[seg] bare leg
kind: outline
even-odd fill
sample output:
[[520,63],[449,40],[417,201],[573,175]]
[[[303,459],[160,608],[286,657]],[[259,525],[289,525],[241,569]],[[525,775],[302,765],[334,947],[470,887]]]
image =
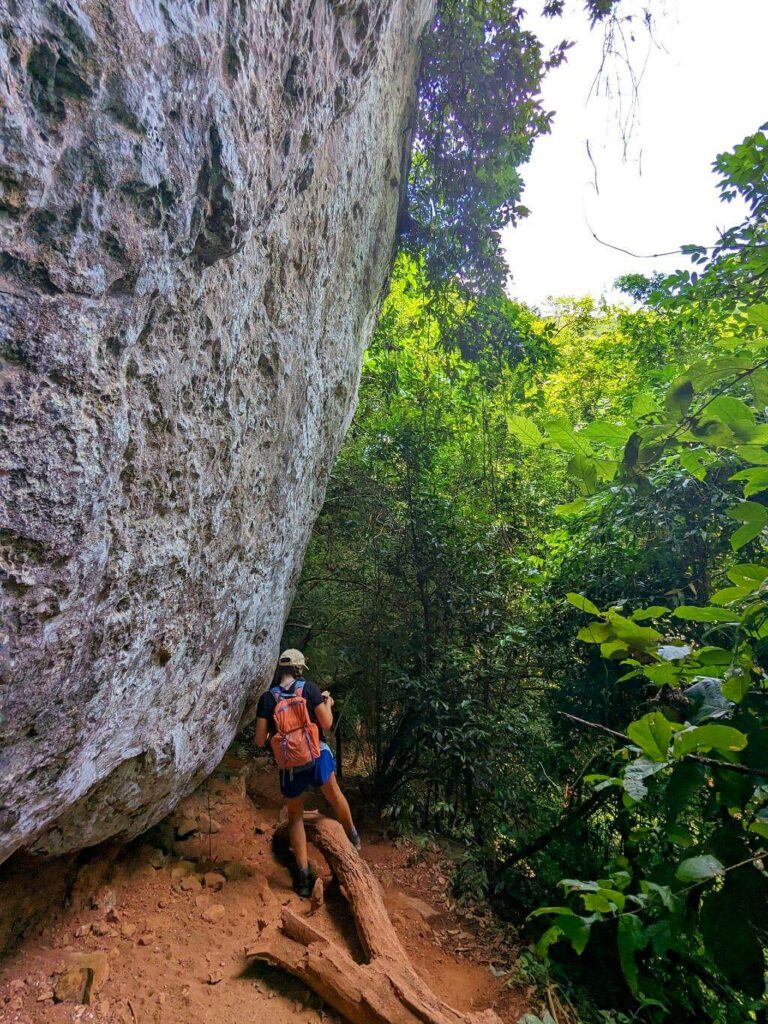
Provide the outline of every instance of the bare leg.
[[304,800],[304,795],[290,798],[287,797],[285,801],[288,814],[289,833],[290,843],[296,862],[300,870],[306,870],[308,866],[307,842],[303,818]]
[[320,787],[323,795],[329,802],[337,819],[342,825],[348,835],[353,831],[354,825],[349,804],[338,784],[335,773],[332,773],[327,782]]

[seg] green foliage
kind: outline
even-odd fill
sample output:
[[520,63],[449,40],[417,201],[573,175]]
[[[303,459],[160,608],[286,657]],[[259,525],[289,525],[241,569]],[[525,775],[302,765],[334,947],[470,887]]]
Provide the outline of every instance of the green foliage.
[[763,666],[768,648],[768,305],[760,277],[764,246],[765,138],[759,133],[718,162],[725,198],[743,193],[752,209],[748,221],[700,260],[698,275],[630,285],[648,304],[631,310],[565,298],[547,318],[495,294],[470,299],[462,282],[434,290],[428,258],[401,254],[373,344],[365,359],[359,410],[329,486],[287,630],[286,646],[310,646],[314,667],[339,699],[348,754],[393,823],[449,837],[457,853],[456,891],[490,897],[501,912],[529,922],[539,950],[572,986],[586,986],[605,1019],[728,1023],[765,1019],[764,952],[768,930],[768,880],[763,863],[768,837],[768,694]]
[[[729,586],[703,588],[697,606],[673,601],[672,616],[690,626],[686,635],[665,635],[635,624],[646,616],[657,619],[667,610],[661,606],[629,616],[584,602],[583,610],[597,621],[579,633],[588,642],[599,642],[604,656],[620,654],[627,671],[622,680],[659,688],[663,709],[646,714],[626,727],[628,743],[615,753],[615,772],[591,777],[592,784],[622,791],[617,823],[622,840],[617,872],[607,862],[600,882],[562,882],[574,898],[567,906],[543,912],[553,920],[538,943],[543,948],[565,939],[580,956],[596,929],[615,930],[616,956],[629,990],[652,1020],[667,1020],[671,1014],[731,1023],[763,1016],[768,877],[763,866],[768,815],[767,681],[761,665],[768,633],[765,550],[768,509],[760,500],[766,488],[761,469],[768,457],[763,384],[768,322],[753,268],[765,266],[756,250],[763,228],[753,220],[717,247],[699,280],[667,282],[671,299],[661,303],[685,321],[690,309],[714,311],[725,321],[709,352],[674,377],[656,409],[622,423],[633,431],[625,445],[605,439],[601,454],[619,463],[614,483],[630,491],[639,505],[668,485],[671,473],[688,473],[698,486],[709,483],[726,493],[741,485],[743,496],[723,506],[731,525],[730,548],[735,553],[748,547],[752,560],[733,563],[724,551],[708,558],[709,568],[724,576]],[[765,136],[760,132],[716,164],[731,177],[722,194],[749,193],[753,211],[762,210],[760,190],[765,184]],[[582,893],[599,891],[622,879],[624,903],[586,901]],[[573,444],[562,444],[560,434],[547,440],[560,447],[567,473]],[[678,967],[688,973],[682,985]]]
[[[404,225],[404,246],[414,255],[423,257],[431,284],[438,288],[459,281],[475,293],[495,289],[506,277],[499,237],[500,229],[528,214],[520,202],[523,184],[518,169],[529,159],[535,138],[549,131],[552,115],[540,107],[541,80],[547,71],[561,63],[570,44],[563,42],[546,56],[537,37],[524,28],[525,11],[512,0],[440,0],[433,25],[424,40],[419,86],[418,113],[408,191],[409,210]],[[589,0],[586,7],[593,24],[610,15],[616,0]],[[561,13],[558,5],[549,4],[551,16]]]

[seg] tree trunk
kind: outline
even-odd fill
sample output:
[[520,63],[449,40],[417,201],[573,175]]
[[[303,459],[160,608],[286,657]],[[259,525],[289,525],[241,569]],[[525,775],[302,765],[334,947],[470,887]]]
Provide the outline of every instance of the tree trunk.
[[358,965],[347,952],[323,934],[308,920],[285,907],[279,927],[267,926],[247,954],[288,971],[304,982],[353,1024],[502,1024],[494,1012],[466,1013],[455,1010],[434,994],[413,968],[388,916],[378,881],[353,847],[339,824],[329,819],[308,815],[305,819],[308,837],[326,858],[353,913],[359,937],[368,960],[365,965]]

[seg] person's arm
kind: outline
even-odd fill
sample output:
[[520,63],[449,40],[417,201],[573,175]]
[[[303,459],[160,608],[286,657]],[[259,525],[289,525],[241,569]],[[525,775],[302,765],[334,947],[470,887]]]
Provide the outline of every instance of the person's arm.
[[269,722],[271,711],[269,694],[266,692],[260,696],[257,708],[257,714],[255,732],[255,742],[258,749],[266,746],[268,736]]
[[268,725],[268,719],[259,717],[256,718],[255,738],[256,746],[260,748],[265,746],[267,741]]
[[307,700],[314,710],[318,725],[324,730],[331,731],[333,724],[333,716],[332,709],[334,701],[332,697],[324,698],[316,684],[312,682],[307,682],[304,692]]
[[323,730],[331,731],[333,726],[333,717],[332,708],[334,701],[330,695],[314,708],[318,723]]

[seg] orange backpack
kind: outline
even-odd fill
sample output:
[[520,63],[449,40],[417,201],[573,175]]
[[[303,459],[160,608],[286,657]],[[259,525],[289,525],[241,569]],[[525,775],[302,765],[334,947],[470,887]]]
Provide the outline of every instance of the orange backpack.
[[319,734],[318,726],[310,719],[306,700],[303,695],[304,680],[299,680],[290,693],[278,686],[271,689],[275,702],[274,718],[276,733],[270,740],[271,747],[279,768],[285,770],[308,766],[320,757]]

